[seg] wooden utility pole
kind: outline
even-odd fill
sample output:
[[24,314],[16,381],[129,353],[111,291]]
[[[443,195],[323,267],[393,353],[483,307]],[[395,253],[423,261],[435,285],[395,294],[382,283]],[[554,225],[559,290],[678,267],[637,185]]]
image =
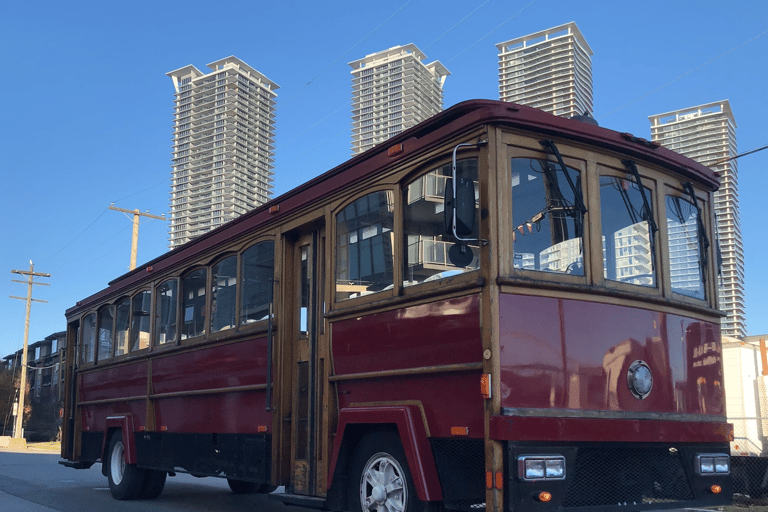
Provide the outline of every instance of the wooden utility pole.
[[133,230],[132,237],[131,256],[129,270],[134,270],[136,266],[137,256],[137,251],[139,227],[139,220],[140,216],[143,216],[161,220],[166,220],[165,215],[161,216],[152,215],[148,212],[142,213],[138,209],[130,210],[115,207],[113,203],[109,208],[111,210],[119,211],[124,213],[133,215]]
[[34,272],[34,266],[31,260],[29,271],[11,270],[12,273],[27,275],[28,277],[27,281],[13,280],[11,281],[28,285],[27,298],[12,296],[10,298],[22,300],[26,300],[26,311],[24,337],[22,355],[20,384],[18,405],[13,439],[22,439],[22,424],[24,413],[24,406],[26,387],[27,366],[28,358],[28,340],[30,320],[31,301],[47,303],[47,301],[32,299],[32,289],[33,285],[40,285],[49,286],[48,283],[33,282],[34,277],[50,277],[50,274]]

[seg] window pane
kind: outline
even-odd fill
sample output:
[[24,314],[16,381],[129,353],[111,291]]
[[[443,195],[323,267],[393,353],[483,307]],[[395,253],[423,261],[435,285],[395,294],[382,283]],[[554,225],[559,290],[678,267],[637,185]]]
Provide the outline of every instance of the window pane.
[[544,160],[513,158],[511,163],[514,255],[514,268],[520,269],[561,273],[584,276],[583,261],[583,215],[579,208],[574,192],[581,194],[581,176],[578,170],[567,167],[569,181],[558,164]]
[[80,355],[80,363],[91,363],[94,361],[95,351],[96,329],[96,317],[95,313],[91,313],[83,319],[82,335]]
[[157,288],[156,301],[156,317],[155,344],[159,345],[167,343],[173,343],[176,339],[177,325],[177,282],[175,279],[164,282]]
[[393,287],[393,244],[394,204],[393,193],[389,191],[380,191],[361,198],[348,206],[337,215],[336,226],[336,300],[343,300],[382,291]]
[[[405,192],[407,203],[404,209],[404,230],[405,250],[404,285],[407,286],[443,278],[479,268],[479,246],[470,244],[467,248],[473,255],[471,262],[465,267],[458,267],[452,264],[448,257],[448,251],[455,243],[455,239],[446,233],[444,215],[444,197],[446,184],[450,178],[452,165],[449,164],[428,172],[407,185]],[[457,177],[470,179],[475,183],[476,195],[475,225],[472,234],[463,238],[479,238],[478,163],[477,158],[457,161]]]
[[268,241],[254,245],[243,253],[242,258],[241,281],[241,324],[247,324],[267,319],[269,312],[269,289],[272,285],[270,281],[274,272],[274,242]]
[[132,306],[131,345],[130,350],[131,352],[143,349],[148,348],[149,344],[150,334],[151,291],[143,291],[134,296],[132,302]]
[[116,313],[115,332],[115,356],[125,355],[128,351],[128,339],[130,324],[130,300],[127,298],[117,305]]
[[181,340],[186,339],[205,334],[206,281],[207,270],[202,268],[192,272],[183,279],[182,286],[183,300],[182,305],[183,323]]
[[[656,286],[656,281],[653,257],[653,241],[649,233],[649,219],[652,212],[646,212],[640,189],[634,180],[605,176],[600,176],[601,215],[604,273],[605,279],[652,287]],[[651,210],[653,206],[651,190],[645,187],[645,196],[648,200]]]
[[98,343],[97,360],[102,361],[112,357],[113,331],[113,308],[111,305],[100,310],[98,314]]
[[214,265],[212,269],[212,281],[211,332],[217,332],[225,329],[234,328],[236,324],[236,310],[237,256],[231,256]]
[[698,219],[699,213],[696,207],[690,202],[680,197],[674,196],[666,196],[666,211],[670,268],[672,291],[700,299],[705,299],[705,292],[702,268],[701,248],[699,242]]

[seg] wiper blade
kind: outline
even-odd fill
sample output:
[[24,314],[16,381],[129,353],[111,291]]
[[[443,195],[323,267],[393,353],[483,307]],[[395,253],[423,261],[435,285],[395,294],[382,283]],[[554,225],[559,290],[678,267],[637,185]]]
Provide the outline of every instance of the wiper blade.
[[710,246],[710,242],[705,230],[700,208],[692,185],[690,182],[686,182],[682,184],[684,190],[689,196],[697,212],[697,224],[698,238],[700,253],[700,268],[703,282],[706,283],[706,270],[708,262],[708,250]]
[[564,175],[574,196],[577,206],[582,215],[586,213],[587,209],[584,204],[581,190],[575,185],[568,172],[562,157],[557,147],[553,141],[549,140],[543,140],[539,142],[548,152],[554,155],[560,168]]
[[649,229],[651,233],[652,238],[658,230],[657,224],[656,224],[650,204],[645,193],[645,189],[642,184],[640,176],[635,163],[631,160],[622,160],[623,164],[629,173],[633,176],[638,187],[643,201],[644,212],[645,212],[644,218],[649,224]]

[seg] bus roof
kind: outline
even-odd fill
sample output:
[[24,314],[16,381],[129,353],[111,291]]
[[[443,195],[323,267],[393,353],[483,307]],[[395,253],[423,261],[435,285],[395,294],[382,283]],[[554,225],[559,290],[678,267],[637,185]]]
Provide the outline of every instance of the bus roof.
[[[718,175],[703,165],[647,140],[579,121],[562,118],[531,107],[505,102],[489,100],[469,100],[457,104],[390,139],[293,189],[214,230],[210,231],[110,282],[107,288],[79,302],[66,312],[67,317],[78,314],[100,300],[153,278],[158,273],[190,261],[210,248],[233,240],[243,233],[275,224],[290,214],[294,214],[321,199],[369,177],[415,152],[439,145],[445,140],[484,125],[493,124],[526,131],[537,135],[569,140],[597,146],[680,172],[682,176],[712,191],[719,187]],[[388,148],[403,144],[403,151],[394,156],[388,156]]]

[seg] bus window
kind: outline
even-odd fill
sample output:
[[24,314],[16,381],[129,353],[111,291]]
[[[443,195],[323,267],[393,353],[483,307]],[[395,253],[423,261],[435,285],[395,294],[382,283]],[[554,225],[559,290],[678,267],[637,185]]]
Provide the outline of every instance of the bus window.
[[211,331],[216,332],[227,329],[234,328],[236,324],[236,310],[237,256],[231,256],[222,260],[212,267],[211,308]]
[[96,356],[97,361],[102,361],[112,357],[113,337],[113,306],[107,306],[100,309],[98,313],[98,348]]
[[94,363],[96,334],[96,313],[90,313],[83,320],[80,356],[80,363]]
[[247,324],[267,319],[269,312],[269,286],[273,286],[270,281],[274,271],[274,241],[267,241],[256,244],[248,249],[242,254],[241,273],[241,324]]
[[514,257],[514,269],[562,273],[574,275],[584,275],[583,260],[583,214],[578,206],[579,200],[576,195],[581,195],[581,176],[578,170],[568,167],[568,179],[558,164],[544,160],[524,158],[512,158],[511,163]]
[[[452,264],[448,257],[448,251],[455,241],[445,233],[444,208],[444,198],[446,182],[451,176],[451,163],[423,174],[407,185],[405,192],[404,223],[405,256],[404,285],[411,285],[443,278],[479,268],[479,251],[477,246],[468,246],[475,256],[467,267],[458,267]],[[478,160],[473,158],[457,161],[457,177],[471,179],[477,184],[478,178]],[[474,232],[467,238],[479,238],[478,227],[479,212],[476,211]],[[475,209],[479,208],[478,202]]]
[[703,263],[699,238],[699,212],[695,205],[683,198],[677,196],[667,195],[666,200],[666,210],[670,268],[672,291],[691,297],[699,299],[705,299],[705,291],[703,275]]
[[156,291],[156,321],[154,343],[158,345],[175,342],[176,338],[177,324],[177,282],[174,278],[161,284]]
[[182,282],[182,304],[183,324],[181,336],[182,340],[202,335],[205,333],[206,282],[207,274],[207,269],[201,268],[192,272],[185,277]]
[[150,332],[151,291],[142,291],[133,297],[131,314],[132,318],[131,333],[131,344],[130,351],[132,352],[143,349],[148,348],[149,344]]
[[[654,241],[650,233],[648,219],[652,218],[652,212],[647,212],[639,187],[633,180],[610,176],[600,176],[600,191],[604,276],[608,280],[616,281],[651,287],[657,286],[654,265]],[[651,190],[644,186],[649,208],[653,207]]]
[[379,292],[392,287],[394,283],[393,278],[394,253],[393,249],[394,200],[392,191],[380,191],[365,196],[353,202],[338,214],[336,220],[336,300],[343,300]]
[[115,357],[125,355],[128,351],[128,339],[130,324],[130,299],[125,298],[117,305],[115,323]]

